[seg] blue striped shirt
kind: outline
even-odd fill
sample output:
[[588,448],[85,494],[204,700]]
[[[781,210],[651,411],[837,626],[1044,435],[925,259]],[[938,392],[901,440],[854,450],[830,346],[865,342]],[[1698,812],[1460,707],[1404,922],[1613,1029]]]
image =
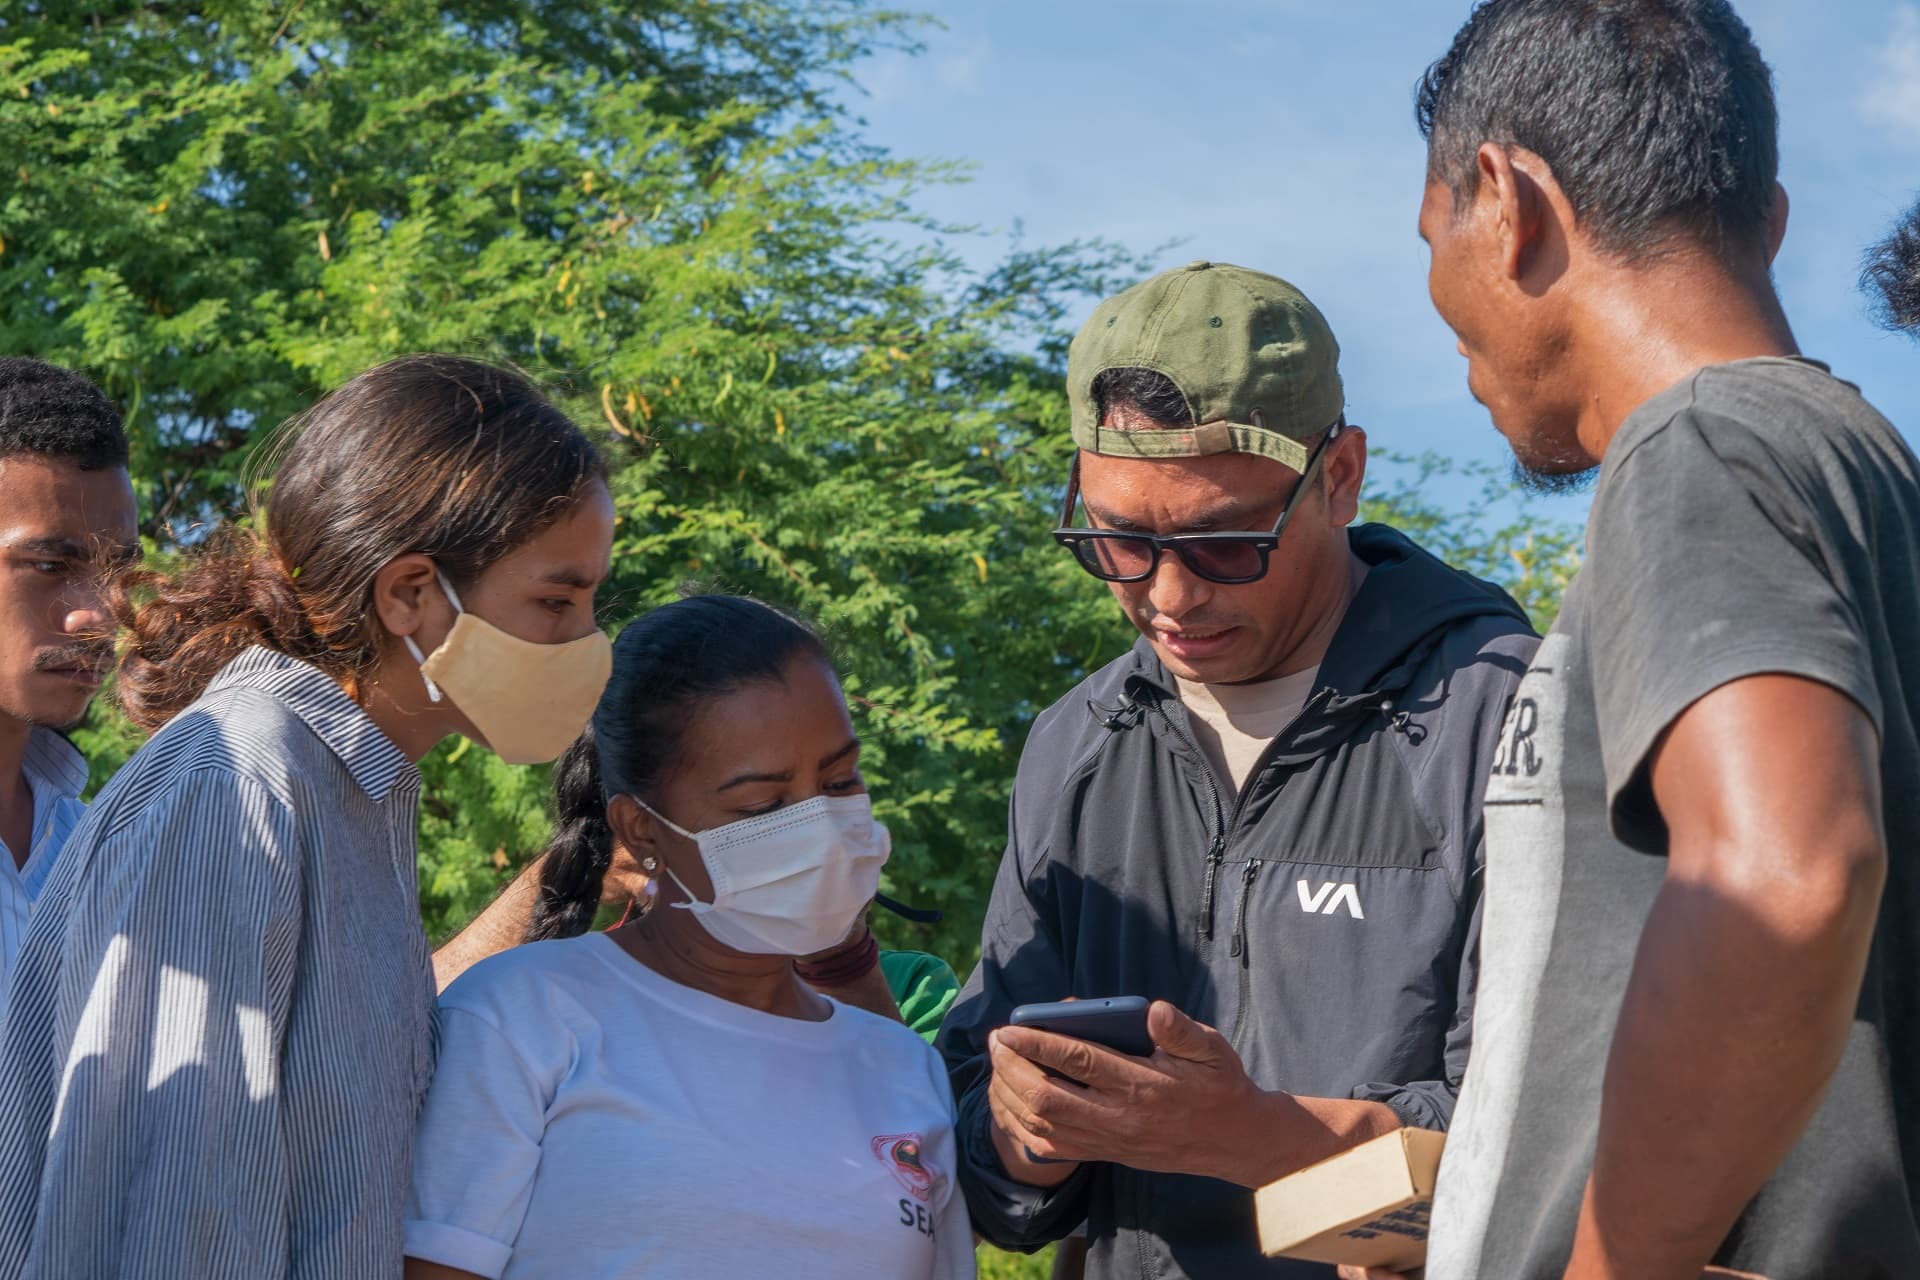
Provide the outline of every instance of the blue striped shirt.
[[85,759],[65,737],[47,728],[35,728],[29,736],[22,767],[33,800],[32,845],[24,862],[17,865],[13,852],[0,840],[0,1018],[4,1018],[7,986],[35,902],[59,853],[85,810],[79,799],[88,782],[89,772]]
[[416,905],[415,834],[419,773],[338,685],[312,667],[257,648],[234,660],[200,701],[165,726],[101,792],[69,840],[37,904],[16,967],[10,1015],[0,1036],[0,1280],[106,1280],[110,1277],[366,1279],[401,1273],[401,1224],[415,1115],[432,1070],[432,968]]

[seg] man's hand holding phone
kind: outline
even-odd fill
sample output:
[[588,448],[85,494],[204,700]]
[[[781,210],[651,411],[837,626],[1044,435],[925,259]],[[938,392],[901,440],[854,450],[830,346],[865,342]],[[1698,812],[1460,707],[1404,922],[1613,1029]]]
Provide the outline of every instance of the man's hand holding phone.
[[[1082,1039],[1033,1026],[1006,1026],[992,1033],[989,1048],[993,1071],[989,1092],[996,1150],[1015,1179],[1037,1186],[1059,1185],[1081,1161],[1107,1161],[1149,1171],[1198,1174],[1254,1187],[1374,1133],[1338,1138],[1307,1101],[1257,1088],[1223,1035],[1160,1000],[1146,1009],[1145,1024],[1151,1054],[1134,1056]],[[1386,1116],[1369,1115],[1380,1133],[1398,1126],[1390,1110],[1375,1104],[1340,1102],[1343,1113],[1374,1106]]]

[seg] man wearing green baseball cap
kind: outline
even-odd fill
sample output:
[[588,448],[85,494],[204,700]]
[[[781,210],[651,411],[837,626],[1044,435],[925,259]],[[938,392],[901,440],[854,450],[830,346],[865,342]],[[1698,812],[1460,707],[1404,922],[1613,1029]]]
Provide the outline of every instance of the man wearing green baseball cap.
[[[1072,345],[1067,379],[1077,451],[1056,539],[1112,592],[1142,637],[1040,716],[1021,756],[1008,841],[985,924],[981,960],[940,1034],[960,1111],[961,1181],[978,1231],[1003,1248],[1034,1249],[1085,1227],[1089,1276],[1322,1276],[1325,1267],[1261,1258],[1248,1190],[1400,1125],[1446,1128],[1467,1055],[1479,911],[1480,805],[1504,710],[1536,643],[1522,611],[1500,590],[1449,568],[1388,527],[1353,524],[1366,464],[1365,434],[1347,423],[1336,341],[1320,311],[1285,280],[1201,260],[1102,302]],[[1007,1023],[1021,1003],[1144,995],[1152,1057]]]

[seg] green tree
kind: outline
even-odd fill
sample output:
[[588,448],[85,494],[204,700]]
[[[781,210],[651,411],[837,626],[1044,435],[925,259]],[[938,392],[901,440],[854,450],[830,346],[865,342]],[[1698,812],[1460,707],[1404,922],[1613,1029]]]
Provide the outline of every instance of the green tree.
[[[913,44],[913,21],[855,0],[648,0],[632,6],[569,0],[207,1],[194,5],[42,0],[0,11],[0,346],[84,368],[128,408],[150,552],[164,559],[239,512],[277,424],[362,367],[408,350],[450,350],[510,360],[540,375],[609,449],[621,521],[605,616],[614,625],[695,580],[792,604],[826,624],[846,676],[878,805],[897,838],[888,891],[949,913],[932,931],[881,920],[891,942],[940,950],[963,970],[972,963],[985,891],[998,860],[1012,766],[1033,715],[1131,638],[1107,594],[1046,540],[1067,463],[1062,328],[1080,300],[1131,280],[1145,265],[1108,246],[1012,247],[994,270],[970,270],[952,245],[968,231],[934,225],[918,210],[918,191],[957,172],[873,149],[841,103],[863,57]],[[454,742],[430,757],[421,831],[422,916],[437,936],[458,925],[541,845],[547,830],[546,777]],[[1460,563],[1512,584],[1534,608],[1549,611],[1573,559],[1568,535],[1482,502],[1464,519],[1421,498],[1433,459],[1390,466],[1369,515],[1390,517]],[[103,778],[137,746],[137,735],[103,705],[81,738]],[[1043,1265],[1006,1259],[1008,1275]]]
[[[1510,475],[1484,463],[1464,463],[1433,453],[1413,455],[1376,451],[1371,464],[1371,479],[1360,518],[1393,524],[1443,560],[1475,575],[1503,585],[1528,612],[1536,628],[1544,633],[1557,617],[1563,591],[1580,565],[1580,530],[1540,514],[1526,493],[1516,494]],[[1437,485],[1463,490],[1471,496],[1448,507],[1431,496]]]
[[[1000,848],[1012,766],[1032,715],[1130,638],[1106,594],[1045,539],[1066,467],[1062,326],[1078,300],[1131,279],[1143,265],[1108,246],[1012,247],[996,269],[975,272],[916,206],[918,190],[957,173],[868,147],[840,101],[859,61],[880,47],[911,47],[913,23],[855,0],[653,0],[623,7],[564,0],[465,3],[221,0],[190,6],[48,1],[0,17],[0,347],[83,367],[128,406],[152,551],[164,557],[235,514],[276,424],[364,366],[409,350],[451,350],[508,359],[541,375],[609,448],[621,521],[605,616],[613,625],[695,581],[783,601],[826,624],[863,732],[876,803],[897,837],[887,890],[949,914],[933,931],[882,921],[891,942],[937,948],[965,969]],[[547,829],[545,776],[452,743],[430,758],[421,832],[423,917],[436,935],[461,923],[539,846]],[[1567,548],[1521,524],[1493,530],[1430,507],[1405,484],[1382,507],[1462,561],[1547,599]],[[103,710],[85,740],[103,774],[136,745],[125,725]]]
[[[1025,720],[1082,665],[1114,648],[1120,629],[1099,593],[1039,539],[1065,458],[1055,327],[1072,294],[1106,288],[1137,265],[1098,245],[1011,253],[996,271],[972,273],[912,203],[916,189],[953,173],[868,148],[833,94],[860,56],[911,36],[905,19],[847,0],[659,0],[636,8],[573,3],[226,3],[187,7],[49,3],[0,30],[0,345],[86,368],[129,408],[137,477],[158,555],[236,513],[274,425],[362,367],[402,351],[448,349],[509,359],[542,375],[610,448],[621,519],[608,621],[670,599],[689,578],[786,602],[823,621],[835,642],[862,728],[879,805],[897,836],[890,891],[950,911],[947,926],[918,938],[967,962],[1004,815],[1006,780]],[[545,837],[545,778],[454,744],[431,758],[422,825],[422,911],[436,934],[464,920]],[[133,744],[109,716],[88,741],[104,771]]]

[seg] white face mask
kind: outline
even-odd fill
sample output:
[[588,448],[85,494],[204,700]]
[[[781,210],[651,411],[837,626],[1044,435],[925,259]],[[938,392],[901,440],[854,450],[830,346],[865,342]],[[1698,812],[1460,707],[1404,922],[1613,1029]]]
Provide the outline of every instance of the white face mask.
[[466,611],[444,574],[439,583],[459,616],[444,642],[425,657],[411,636],[403,637],[406,648],[421,668],[430,700],[439,704],[444,693],[485,739],[485,744],[507,764],[543,763],[556,759],[584,730],[611,675],[612,653],[610,639],[600,630],[568,643],[544,644],[523,640]]
[[718,942],[744,953],[796,956],[813,954],[841,942],[877,892],[880,870],[890,854],[890,835],[872,816],[869,796],[822,797],[697,833],[685,831],[634,796],[634,800],[668,828],[695,842],[715,893],[713,902],[699,902],[670,868],[664,869],[690,900],[670,905],[689,911]]

